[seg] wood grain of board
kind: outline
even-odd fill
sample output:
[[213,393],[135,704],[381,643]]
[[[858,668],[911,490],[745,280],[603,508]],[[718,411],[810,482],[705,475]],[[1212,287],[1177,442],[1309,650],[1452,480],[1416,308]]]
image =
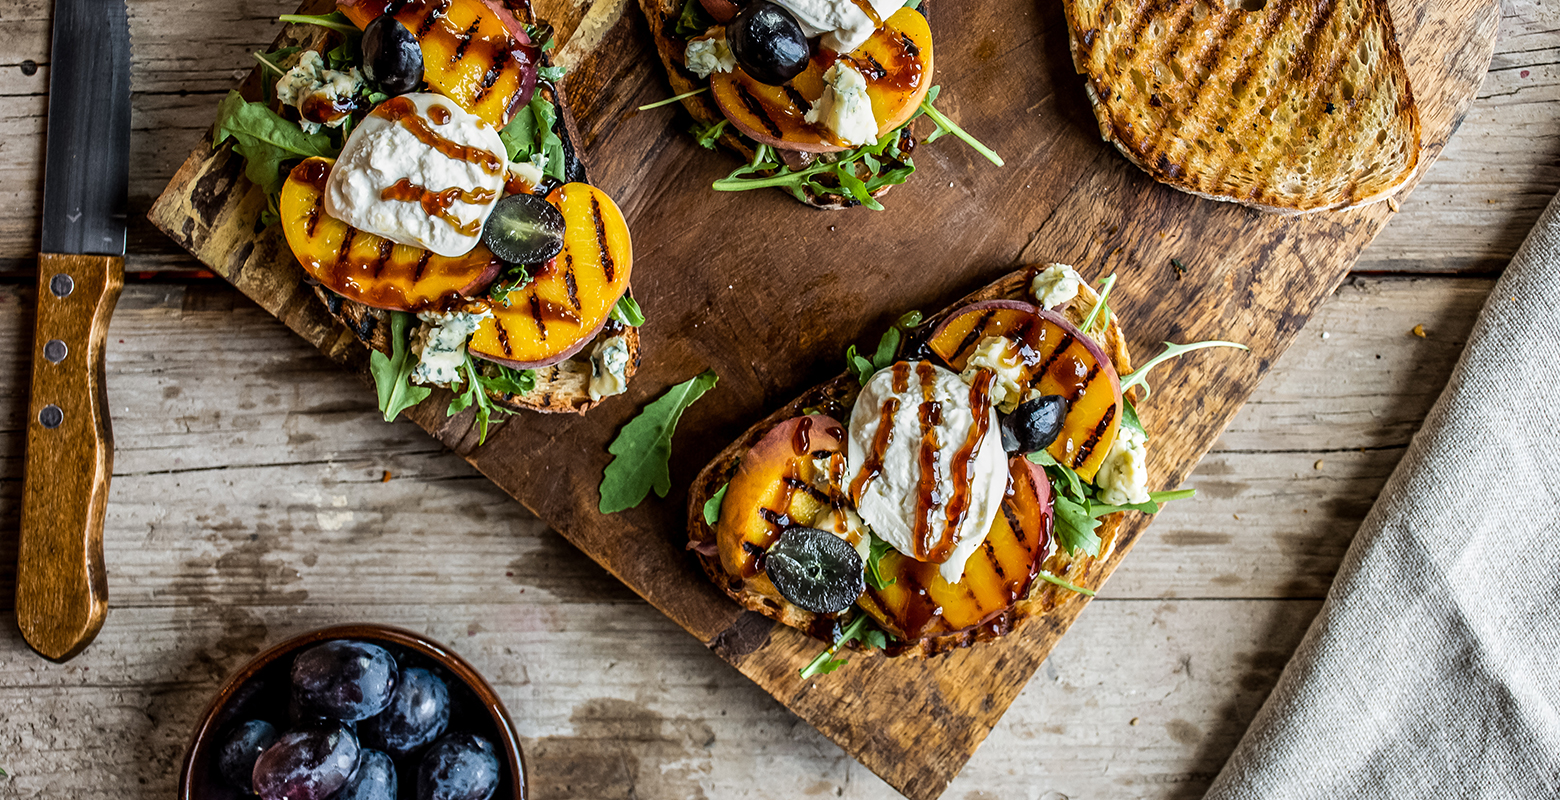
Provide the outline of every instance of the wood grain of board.
[[[480,450],[465,415],[446,421],[439,409],[419,409],[412,417],[717,653],[910,797],[934,797],[942,792],[1081,608],[1079,603],[1001,643],[923,662],[866,658],[825,680],[802,682],[795,675],[817,644],[737,609],[702,581],[680,550],[681,492],[608,520],[593,512],[606,443],[636,407],[668,385],[713,365],[723,384],[685,416],[673,466],[674,485],[681,487],[721,444],[795,391],[832,373],[845,343],[866,339],[907,308],[933,308],[1026,260],[1068,260],[1095,277],[1116,270],[1124,278],[1113,305],[1128,318],[1132,345],[1140,357],[1164,339],[1237,338],[1254,344],[1252,357],[1221,355],[1187,360],[1160,378],[1144,413],[1160,459],[1159,485],[1179,484],[1303,324],[1391,214],[1385,204],[1346,214],[1282,220],[1191,198],[1153,184],[1100,143],[1067,55],[1059,7],[1006,2],[956,9],[936,20],[945,111],[1009,159],[1001,171],[949,143],[917,151],[922,174],[892,195],[888,213],[820,216],[773,192],[716,198],[705,187],[731,165],[667,131],[668,115],[628,112],[663,92],[660,81],[633,64],[647,46],[633,13],[587,28],[598,46],[580,55],[569,83],[594,176],[620,201],[637,235],[637,291],[651,316],[643,371],[627,397],[582,418],[528,417],[500,428]],[[152,213],[160,226],[330,357],[351,362],[359,352],[298,286],[295,266],[274,232],[250,236],[259,205],[224,152],[196,149]],[[1394,3],[1400,39],[1424,120],[1427,163],[1434,160],[1472,97],[1488,62],[1497,14],[1490,2]],[[1169,264],[1174,256],[1189,267],[1179,280]]]

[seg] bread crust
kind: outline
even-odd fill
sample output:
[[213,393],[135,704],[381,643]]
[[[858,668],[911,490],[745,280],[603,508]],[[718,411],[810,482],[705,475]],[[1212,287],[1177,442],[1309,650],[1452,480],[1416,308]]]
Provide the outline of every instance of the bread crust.
[[[1364,75],[1370,85],[1357,85],[1348,55],[1335,61],[1326,77],[1314,74],[1321,59],[1301,45],[1299,57],[1286,52],[1283,30],[1296,20],[1325,29],[1331,12],[1347,0],[1306,3],[1271,0],[1253,12],[1215,0],[1177,0],[1146,6],[1115,6],[1116,0],[1065,0],[1070,52],[1098,121],[1102,138],[1156,180],[1202,198],[1245,205],[1268,213],[1291,215],[1359,207],[1387,199],[1412,180],[1420,163],[1421,125],[1386,0],[1350,0],[1366,7],[1338,52],[1357,51],[1362,55],[1351,63],[1363,68],[1367,51],[1378,65]],[[1300,111],[1280,123],[1279,91],[1253,91],[1250,85],[1268,75]],[[1236,86],[1216,103],[1202,96],[1204,86]],[[1224,47],[1253,28],[1266,49],[1242,39]],[[1293,189],[1313,182],[1328,184],[1315,192]],[[1359,136],[1360,130],[1380,132],[1380,140]],[[1192,58],[1192,53],[1209,53],[1207,62]],[[1369,105],[1380,97],[1392,107]]]
[[[699,78],[687,70],[684,60],[688,39],[676,33],[676,24],[683,5],[682,0],[638,0],[649,25],[652,36],[675,97],[708,85],[708,81]],[[703,126],[713,125],[727,118],[709,94],[705,92],[679,101],[697,123]],[[840,210],[861,205],[858,201],[844,195],[829,193],[820,194],[809,189],[803,189],[802,203],[824,210]],[[720,144],[736,153],[745,161],[751,161],[755,151],[729,125],[717,140]],[[908,155],[918,142],[912,133],[901,142],[901,149]],[[883,186],[870,194],[880,200],[893,186]],[[918,6],[922,14],[927,15],[926,2]]]
[[[843,374],[810,389],[748,429],[701,470],[690,487],[688,511],[688,545],[708,577],[739,605],[831,643],[839,627],[836,616],[815,614],[784,600],[764,574],[746,580],[726,573],[714,548],[716,532],[704,519],[703,505],[734,476],[743,456],[778,424],[803,414],[803,409],[851,409],[861,388],[853,375]],[[1077,601],[1079,594],[1036,578],[1024,598],[979,625],[957,632],[893,644],[886,654],[924,657],[1000,638],[1016,630],[1027,621]],[[1124,511],[1104,516],[1097,532],[1102,541],[1099,556],[1072,556],[1059,549],[1043,561],[1042,569],[1080,586],[1096,590],[1105,578],[1103,566],[1114,548],[1125,518]],[[1034,301],[1028,292],[1034,276],[1047,265],[1034,265],[1015,271],[962,298],[927,319],[920,330],[930,331],[952,312],[977,301],[1003,299]],[[1121,376],[1131,372],[1131,363],[1117,317],[1112,315],[1101,344]],[[1087,285],[1080,287],[1079,297],[1061,312],[1080,323],[1098,297]]]

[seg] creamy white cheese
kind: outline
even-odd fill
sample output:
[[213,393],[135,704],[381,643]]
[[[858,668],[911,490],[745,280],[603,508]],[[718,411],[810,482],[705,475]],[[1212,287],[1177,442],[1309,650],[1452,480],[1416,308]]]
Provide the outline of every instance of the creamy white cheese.
[[1043,308],[1052,309],[1068,303],[1076,297],[1083,280],[1080,274],[1072,266],[1061,264],[1052,264],[1046,269],[1037,274],[1032,282],[1031,293]]
[[1095,478],[1096,487],[1100,490],[1100,497],[1104,502],[1115,505],[1135,504],[1149,501],[1150,497],[1146,487],[1148,475],[1147,462],[1146,436],[1136,429],[1123,425],[1119,430],[1111,449],[1101,464]]
[[[899,406],[890,419],[892,435],[882,455],[881,474],[867,483],[856,505],[860,516],[873,532],[901,553],[915,556],[915,523],[920,497],[922,435],[920,417],[925,396],[916,364],[912,364],[906,392],[894,391],[892,369],[878,371],[864,386],[852,411],[848,442],[847,488],[852,486],[868,460],[888,401],[896,398]],[[968,464],[968,509],[953,536],[957,544],[938,570],[945,580],[955,584],[963,575],[965,563],[984,540],[1003,499],[1008,481],[1007,459],[1000,442],[995,408],[987,407],[986,431]],[[951,464],[975,425],[970,388],[951,370],[932,366],[931,399],[941,405],[941,423],[931,427],[935,437],[936,488],[930,530],[932,540],[942,539],[948,528],[946,504],[955,493]]]
[[968,359],[967,364],[960,377],[967,384],[973,385],[980,370],[990,370],[995,376],[988,393],[992,402],[1001,413],[1011,413],[1023,400],[1023,391],[1019,383],[1023,376],[1023,364],[1017,352],[1010,352],[1009,340],[1001,336],[988,336],[981,341]]
[[[460,256],[470,251],[480,240],[481,228],[502,193],[507,173],[504,146],[496,131],[443,96],[430,93],[414,93],[391,99],[390,104],[409,99],[417,113],[398,123],[375,110],[353,130],[331,172],[325,195],[325,212],[353,227],[400,243],[424,248],[442,256]],[[462,193],[447,208],[449,219],[431,214],[418,199],[387,199],[386,194],[399,184],[436,194],[454,189]],[[413,131],[417,119],[439,137],[459,146],[473,148],[469,158],[454,158],[423,142]]]
[[737,61],[724,36],[719,35],[714,37],[695,39],[689,42],[685,55],[685,63],[688,69],[700,78],[708,78],[712,72],[731,72],[736,69]]
[[[279,78],[275,86],[277,98],[281,104],[296,107],[302,116],[307,98],[318,96],[325,103],[345,101],[358,95],[365,87],[365,81],[356,67],[344,72],[328,69],[325,61],[317,51],[309,50],[300,55],[298,63]],[[321,129],[322,124],[304,117],[299,124],[306,133],[315,133]],[[341,127],[350,116],[343,115],[338,119],[325,123],[324,127]]]
[[418,315],[424,323],[414,335],[411,342],[411,350],[419,359],[410,376],[412,381],[419,384],[450,385],[465,379],[460,370],[465,360],[467,339],[480,327],[481,320],[492,315],[489,311],[478,314],[459,312],[447,313],[425,312]]
[[[776,0],[777,4],[791,12],[808,38],[822,36],[822,45],[840,54],[848,54],[866,41],[876,29],[876,23],[852,0]],[[906,0],[868,0],[877,18],[885,20],[904,6]]]
[[844,144],[855,146],[877,141],[878,125],[873,113],[871,100],[866,91],[866,82],[861,73],[845,61],[838,61],[822,76],[827,85],[822,95],[804,117],[807,122],[822,125],[832,132]]
[[[529,187],[525,190],[534,194],[536,189],[542,185],[545,179],[544,169],[546,156],[538,153],[531,162],[512,162],[508,165],[511,178],[518,178]],[[533,161],[539,155],[543,161],[542,166],[537,166]]]
[[591,354],[592,375],[588,388],[590,399],[595,401],[605,397],[618,395],[626,391],[627,384],[626,371],[630,357],[627,340],[624,336],[618,335],[602,340],[595,345]]

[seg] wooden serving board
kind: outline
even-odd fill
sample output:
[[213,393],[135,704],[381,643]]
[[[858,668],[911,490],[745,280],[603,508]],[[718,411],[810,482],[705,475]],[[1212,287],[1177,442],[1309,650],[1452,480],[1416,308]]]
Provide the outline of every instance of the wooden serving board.
[[[880,331],[907,309],[936,309],[1025,262],[1057,260],[1077,265],[1086,276],[1121,275],[1113,300],[1138,361],[1158,351],[1161,341],[1218,338],[1248,342],[1253,352],[1208,351],[1161,371],[1141,409],[1152,439],[1154,489],[1176,486],[1187,476],[1267,370],[1392,214],[1386,203],[1351,212],[1285,219],[1199,199],[1156,185],[1103,142],[1070,59],[1060,2],[1016,0],[938,4],[932,23],[938,50],[939,107],[1008,160],[1000,170],[950,138],[916,150],[919,173],[886,196],[887,211],[822,212],[801,206],[777,191],[717,194],[707,187],[736,165],[731,157],[702,150],[678,128],[687,122],[671,107],[640,114],[635,107],[667,96],[667,84],[639,10],[626,0],[538,0],[538,14],[557,26],[570,96],[594,182],[613,194],[629,218],[636,244],[635,291],[647,311],[642,368],[627,393],[583,417],[524,415],[505,423],[478,449],[468,413],[449,419],[431,402],[411,417],[718,654],[910,798],[936,798],[946,787],[1085,605],[1075,601],[1002,641],[922,661],[858,655],[837,673],[803,682],[796,671],[821,649],[819,643],[740,608],[709,584],[683,549],[687,485],[703,464],[740,432],[804,388],[838,374],[848,343],[874,344]],[[325,314],[276,230],[253,232],[263,199],[242,177],[241,161],[204,143],[190,155],[150,213],[155,224],[326,354],[360,369],[363,349]],[[1499,8],[1492,0],[1397,0],[1392,10],[1424,125],[1424,168],[1434,160],[1472,99],[1490,61]],[[674,441],[672,494],[610,518],[595,511],[607,445],[624,422],[670,385],[713,367],[721,383],[685,415]],[[1136,515],[1106,566],[1113,570],[1148,523]]]

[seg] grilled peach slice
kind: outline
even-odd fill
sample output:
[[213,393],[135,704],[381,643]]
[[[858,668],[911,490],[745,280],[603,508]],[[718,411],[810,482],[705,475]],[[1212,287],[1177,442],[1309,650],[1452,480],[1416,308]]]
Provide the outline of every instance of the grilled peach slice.
[[493,317],[485,319],[467,347],[473,355],[519,369],[542,367],[569,357],[586,345],[604,325],[616,303],[628,289],[632,262],[632,250],[627,224],[617,206],[605,192],[583,183],[570,183],[553,190],[546,199],[560,210],[565,221],[563,250],[538,270],[531,284],[508,295],[507,304],[492,302]]
[[914,9],[902,8],[885,21],[870,39],[850,54],[841,56],[820,48],[804,72],[782,87],[760,83],[741,70],[711,74],[711,92],[725,115],[742,133],[759,142],[783,149],[811,152],[833,152],[849,149],[825,128],[805,121],[805,114],[823,94],[826,86],[823,76],[836,59],[847,59],[865,78],[880,136],[901,126],[916,111],[931,85],[933,69],[931,33],[924,16]]
[[417,247],[400,244],[358,230],[324,213],[323,193],[333,160],[318,157],[306,160],[293,169],[283,187],[280,200],[281,223],[287,242],[303,268],[326,288],[346,298],[377,308],[404,311],[441,310],[483,290],[494,279],[504,263],[481,245],[461,257],[443,257]]
[[987,336],[1000,336],[1011,340],[1025,365],[1020,386],[1026,391],[1036,387],[1044,395],[1060,395],[1069,401],[1061,432],[1048,451],[1057,461],[1074,469],[1082,480],[1092,480],[1112,445],[1119,429],[1122,401],[1119,377],[1103,348],[1060,315],[1020,301],[992,300],[972,304],[952,313],[933,334],[928,345],[955,371],[962,371],[972,353]]
[[964,631],[986,622],[1026,595],[1041,565],[1053,549],[1051,489],[1043,470],[1020,456],[1009,459],[1010,477],[1008,493],[981,549],[970,556],[961,579],[951,585],[940,576],[938,564],[921,562],[891,550],[879,561],[878,572],[887,586],[879,590],[870,585],[858,603],[887,632],[901,639],[908,640]]
[[[844,472],[844,428],[838,421],[824,415],[810,415],[789,419],[774,427],[742,457],[741,462],[726,491],[715,530],[721,563],[727,575],[751,579],[760,572],[757,556],[765,552],[785,529],[793,525],[812,526],[820,517],[846,502],[841,484]],[[833,471],[831,475],[819,476],[820,461]],[[816,488],[821,482],[831,486],[832,492]]]
[[424,60],[424,78],[430,87],[496,128],[501,130],[534,93],[540,49],[529,41],[523,26],[504,5],[493,0],[341,0],[338,8],[361,29],[393,7],[394,17],[415,34],[421,44]]

